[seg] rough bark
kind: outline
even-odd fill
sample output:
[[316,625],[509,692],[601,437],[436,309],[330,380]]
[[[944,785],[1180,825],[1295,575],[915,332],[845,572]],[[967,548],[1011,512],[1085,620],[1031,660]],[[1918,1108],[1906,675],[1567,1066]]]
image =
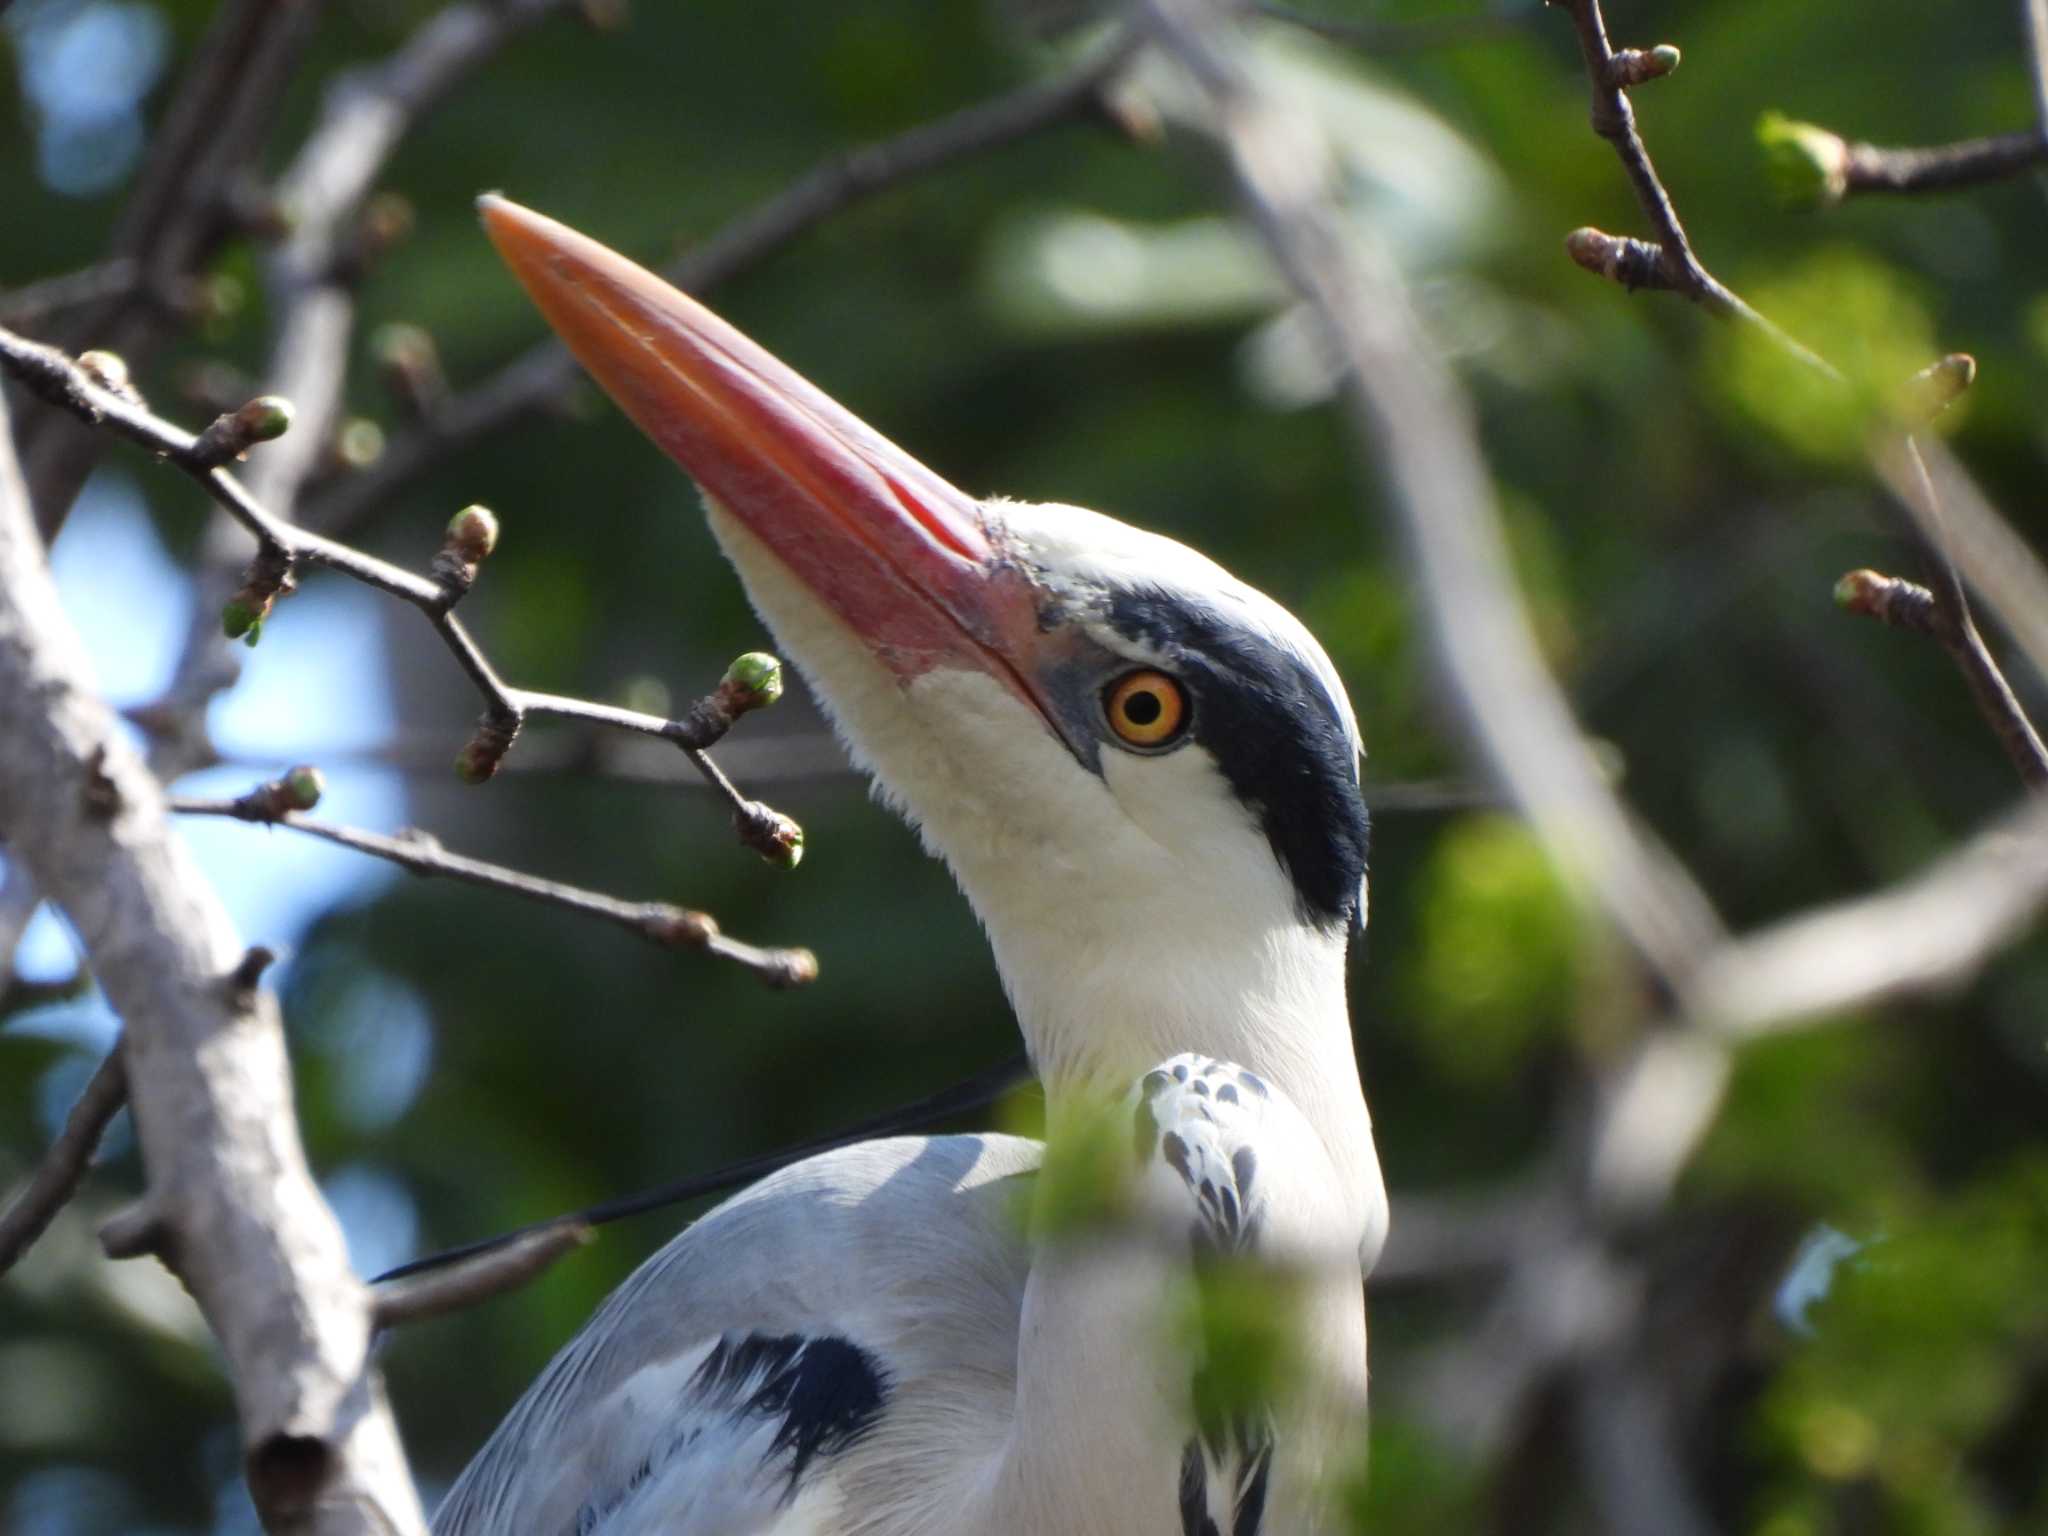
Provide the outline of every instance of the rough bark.
[[371,1306],[365,1288],[349,1268],[341,1232],[315,1186],[299,1141],[281,1023],[273,997],[233,981],[243,950],[216,895],[167,821],[163,792],[92,687],[82,644],[59,606],[2,414],[0,418],[0,835],[43,893],[65,910],[86,946],[92,969],[124,1023],[127,1078],[148,1181],[143,1210],[121,1224],[130,1242],[156,1251],[193,1293],[218,1338],[239,1406],[251,1492],[270,1532],[424,1532],[424,1520],[370,1354]]

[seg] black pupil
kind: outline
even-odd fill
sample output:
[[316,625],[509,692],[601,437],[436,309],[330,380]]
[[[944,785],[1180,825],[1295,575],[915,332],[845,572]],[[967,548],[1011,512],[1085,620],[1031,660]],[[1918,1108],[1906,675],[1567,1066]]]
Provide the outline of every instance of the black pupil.
[[1158,722],[1164,711],[1163,701],[1156,691],[1146,689],[1133,692],[1126,696],[1123,706],[1124,717],[1132,724],[1139,727],[1146,727]]

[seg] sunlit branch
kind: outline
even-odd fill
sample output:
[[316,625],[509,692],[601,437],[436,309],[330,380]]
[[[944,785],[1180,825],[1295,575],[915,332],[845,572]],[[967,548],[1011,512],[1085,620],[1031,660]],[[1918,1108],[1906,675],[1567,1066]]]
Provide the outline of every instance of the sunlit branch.
[[817,962],[808,949],[760,948],[725,936],[708,914],[661,902],[630,902],[447,851],[433,836],[417,830],[388,835],[313,819],[300,808],[318,799],[317,774],[309,794],[293,781],[311,770],[299,769],[233,800],[173,796],[169,806],[179,814],[215,816],[284,827],[393,863],[419,876],[445,878],[507,893],[609,922],[658,947],[695,949],[745,967],[775,986],[799,986],[816,979]]
[[[1548,0],[1572,17],[1590,90],[1593,130],[1613,147],[1655,235],[1654,243],[1581,228],[1567,237],[1566,248],[1578,265],[1632,289],[1647,287],[1679,292],[1721,317],[1746,324],[1779,349],[1832,382],[1842,382],[1839,370],[1770,322],[1712,275],[1697,257],[1639,131],[1607,31],[1600,0]],[[1977,629],[1963,585],[1942,532],[1939,505],[1919,447],[1909,431],[1894,431],[1877,439],[1872,459],[1907,515],[1905,521],[1929,568],[1935,601],[1931,629],[1962,674],[1977,707],[2022,778],[2033,789],[2048,785],[2048,753]]]
[[44,398],[151,451],[196,479],[258,543],[248,582],[230,610],[236,634],[259,629],[272,602],[289,590],[303,566],[325,567],[409,604],[422,613],[485,701],[485,711],[475,734],[457,761],[462,777],[476,783],[492,776],[529,718],[552,716],[657,737],[682,749],[733,806],[741,840],[779,863],[794,864],[802,834],[788,818],[739,794],[704,754],[740,713],[731,673],[718,691],[680,718],[671,719],[605,704],[508,686],[453,611],[463,592],[287,522],[269,512],[206,445],[206,434],[193,434],[153,414],[132,391],[120,388],[59,350],[0,329],[0,365]]

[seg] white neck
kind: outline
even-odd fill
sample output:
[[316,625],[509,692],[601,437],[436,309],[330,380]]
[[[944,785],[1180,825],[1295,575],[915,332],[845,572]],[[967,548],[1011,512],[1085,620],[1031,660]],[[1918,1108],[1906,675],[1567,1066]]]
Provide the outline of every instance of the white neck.
[[1159,1061],[1188,1050],[1233,1062],[1267,1079],[1314,1125],[1351,1193],[1361,1242],[1375,1252],[1385,1223],[1385,1198],[1353,1045],[1346,995],[1343,938],[1285,918],[1262,926],[1246,912],[1219,914],[1213,904],[1190,898],[1138,947],[1114,940],[1120,924],[1105,924],[1087,901],[1057,899],[1033,915],[1005,910],[1033,894],[1008,881],[982,893],[963,870],[963,880],[985,921],[1029,1051],[1053,1107],[1081,1095],[1120,1094]]

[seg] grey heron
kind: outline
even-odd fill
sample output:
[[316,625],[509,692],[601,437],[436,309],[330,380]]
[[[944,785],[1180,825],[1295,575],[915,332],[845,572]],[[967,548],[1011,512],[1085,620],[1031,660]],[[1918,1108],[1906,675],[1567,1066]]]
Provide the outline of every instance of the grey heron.
[[[1121,1102],[1135,1192],[1130,1223],[1161,1240],[1120,1241],[1097,1230],[1031,1235],[1014,1220],[1014,1186],[1040,1166],[1039,1143],[1000,1135],[887,1138],[802,1161],[724,1203],[647,1261],[557,1356],[461,1476],[435,1519],[439,1536],[855,1536],[1239,1536],[1320,1528],[1321,1486],[1351,1448],[1366,1370],[1362,1280],[1384,1237],[1387,1210],[1345,1004],[1345,951],[1365,916],[1365,833],[1356,720],[1324,651],[1284,609],[1180,544],[1079,508],[978,500],[954,488],[696,302],[596,242],[501,198],[485,197],[481,215],[500,255],[601,386],[702,486],[714,536],[877,789],[950,867],[985,927],[1055,1124],[1070,1106]],[[1190,1400],[1193,1366],[1163,1328],[1163,1299],[1202,1247],[1296,1262],[1310,1383],[1258,1423],[1199,1424]]]

